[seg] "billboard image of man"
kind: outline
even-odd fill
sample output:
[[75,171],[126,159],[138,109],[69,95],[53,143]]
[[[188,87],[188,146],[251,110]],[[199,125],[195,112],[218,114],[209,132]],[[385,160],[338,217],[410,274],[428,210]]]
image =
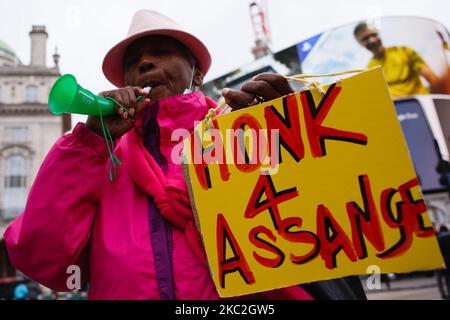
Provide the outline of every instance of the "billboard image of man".
[[441,80],[430,68],[420,55],[416,51],[409,47],[405,46],[399,46],[385,47],[379,35],[379,31],[373,26],[365,22],[361,22],[354,28],[354,35],[358,43],[374,54],[366,67],[371,68],[378,66],[382,67],[392,96],[397,97],[421,94],[430,94],[430,89],[425,86],[420,77],[425,78],[430,85],[431,91],[435,92],[439,90]]

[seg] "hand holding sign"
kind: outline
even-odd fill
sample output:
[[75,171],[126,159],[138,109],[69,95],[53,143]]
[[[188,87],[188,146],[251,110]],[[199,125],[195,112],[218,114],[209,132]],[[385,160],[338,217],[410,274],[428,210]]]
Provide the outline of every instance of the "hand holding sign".
[[[218,117],[213,122],[213,129],[206,130],[201,125],[197,126],[191,139],[185,140],[185,150],[189,150],[186,168],[189,173],[187,180],[193,206],[202,235],[216,287],[222,298],[258,292],[309,282],[365,273],[368,266],[378,265],[383,273],[434,269],[442,266],[443,262],[421,195],[420,189],[382,73],[379,68],[343,80],[327,87],[325,95],[307,90]],[[255,86],[248,91],[267,88],[267,84]],[[278,171],[269,170],[278,165]]]
[[248,106],[254,104],[255,100],[260,100],[259,102],[275,99],[288,94],[293,93],[293,90],[285,78],[279,74],[269,73],[261,73],[248,82],[243,85],[240,90],[234,90],[226,88],[222,90],[222,94],[228,105],[234,109],[240,109]]

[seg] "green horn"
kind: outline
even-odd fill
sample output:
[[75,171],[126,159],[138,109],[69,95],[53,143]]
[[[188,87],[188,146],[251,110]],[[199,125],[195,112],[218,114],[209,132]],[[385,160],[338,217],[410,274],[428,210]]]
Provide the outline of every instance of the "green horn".
[[80,86],[74,76],[70,74],[66,74],[57,79],[51,89],[48,102],[51,113],[56,114],[70,113],[100,116],[100,108],[102,115],[111,115],[116,113],[115,108],[115,103],[112,101],[94,94],[90,91]]

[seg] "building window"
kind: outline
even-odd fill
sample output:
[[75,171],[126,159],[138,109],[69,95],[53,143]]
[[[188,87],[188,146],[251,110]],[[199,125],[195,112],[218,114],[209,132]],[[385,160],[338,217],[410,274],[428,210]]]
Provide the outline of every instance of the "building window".
[[27,140],[27,135],[28,131],[26,127],[11,127],[7,129],[8,133],[9,142],[15,143],[19,143],[24,142]]
[[25,206],[27,193],[26,183],[27,175],[27,160],[24,156],[18,155],[13,155],[5,158],[5,171],[4,186],[5,192],[4,197],[4,219],[13,219],[22,212]]
[[37,86],[33,85],[28,85],[26,88],[26,102],[30,102],[32,103],[37,102],[38,98],[38,90]]

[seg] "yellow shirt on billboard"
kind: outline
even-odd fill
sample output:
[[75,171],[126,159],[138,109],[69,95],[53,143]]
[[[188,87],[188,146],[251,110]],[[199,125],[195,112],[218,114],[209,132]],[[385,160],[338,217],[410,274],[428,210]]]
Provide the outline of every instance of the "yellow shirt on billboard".
[[430,93],[429,89],[424,86],[420,78],[420,71],[426,64],[420,55],[412,49],[404,46],[399,47],[392,47],[386,48],[384,57],[380,59],[373,57],[368,64],[368,68],[372,68],[377,66],[381,66],[384,72],[389,88],[390,92],[393,97],[398,97],[419,94],[428,94]]

